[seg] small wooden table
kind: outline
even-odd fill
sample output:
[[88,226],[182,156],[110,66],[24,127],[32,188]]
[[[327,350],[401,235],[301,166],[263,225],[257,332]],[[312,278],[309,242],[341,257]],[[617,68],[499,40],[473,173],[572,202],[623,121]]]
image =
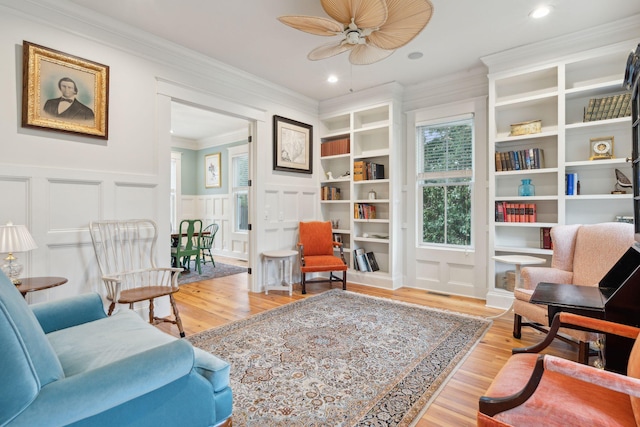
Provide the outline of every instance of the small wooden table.
[[28,278],[24,278],[20,279],[22,283],[15,287],[21,292],[22,296],[26,298],[27,293],[51,288],[59,286],[68,282],[67,278],[61,277],[32,277]]

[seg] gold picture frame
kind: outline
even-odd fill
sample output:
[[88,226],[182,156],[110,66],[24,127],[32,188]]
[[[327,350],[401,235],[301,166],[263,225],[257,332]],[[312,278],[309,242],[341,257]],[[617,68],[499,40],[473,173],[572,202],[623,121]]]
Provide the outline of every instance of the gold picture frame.
[[590,160],[597,160],[610,159],[614,158],[614,136],[608,136],[606,137],[599,137],[590,139]]
[[23,40],[23,84],[22,107],[22,126],[83,135],[108,140],[108,113],[109,67],[101,64],[32,43]]
[[205,188],[217,188],[221,187],[221,152],[212,154],[205,155]]
[[290,119],[274,115],[273,118],[273,170],[312,174],[313,164],[313,129],[311,125],[306,124]]

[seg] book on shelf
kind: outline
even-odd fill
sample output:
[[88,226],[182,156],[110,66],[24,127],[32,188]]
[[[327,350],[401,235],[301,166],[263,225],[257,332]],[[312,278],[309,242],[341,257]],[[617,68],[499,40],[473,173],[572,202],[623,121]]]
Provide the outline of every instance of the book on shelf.
[[584,111],[583,121],[585,122],[603,120],[625,117],[631,114],[630,105],[631,93],[625,93],[623,94],[617,94],[602,98],[594,98],[590,99]]
[[544,160],[543,149],[539,148],[530,148],[522,150],[503,152],[495,152],[495,171],[507,171],[528,170],[544,168]]
[[350,140],[349,136],[344,138],[341,138],[330,140],[325,141],[321,143],[321,157],[331,156],[345,154],[350,154]]
[[353,251],[354,255],[354,269],[365,272],[372,271],[364,248],[358,248]]
[[495,222],[524,223],[533,223],[537,222],[537,208],[535,203],[514,203],[502,201],[495,201]]
[[551,231],[551,227],[541,227],[540,230],[540,248],[543,249],[553,249],[553,248],[550,231]]
[[379,266],[375,257],[375,254],[372,252],[367,252],[366,255],[367,261],[370,268],[369,272],[370,271],[374,272],[380,270]]
[[354,219],[376,219],[376,206],[371,204],[365,203],[354,203]]
[[377,163],[359,160],[353,162],[353,177],[354,181],[384,179],[384,165]]
[[569,173],[565,175],[566,189],[565,194],[568,195],[578,195],[580,194],[579,187],[578,174],[576,173]]
[[341,188],[328,186],[325,186],[321,187],[321,200],[341,200],[341,196],[340,189]]

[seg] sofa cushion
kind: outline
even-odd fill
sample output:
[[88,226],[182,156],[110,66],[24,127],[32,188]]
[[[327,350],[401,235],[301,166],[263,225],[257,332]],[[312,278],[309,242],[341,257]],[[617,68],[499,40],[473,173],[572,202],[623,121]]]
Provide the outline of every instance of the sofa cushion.
[[64,378],[63,370],[37,319],[16,287],[4,274],[0,271],[0,341],[1,345],[0,356],[0,383],[11,387],[2,387],[0,393],[0,425],[9,420],[2,418],[6,414],[17,414],[33,400],[38,393],[41,387],[53,381]]
[[71,376],[107,365],[115,361],[131,356],[176,340],[176,338],[148,325],[138,314],[131,310],[122,310],[112,316],[50,333],[46,335],[59,359],[66,376]]

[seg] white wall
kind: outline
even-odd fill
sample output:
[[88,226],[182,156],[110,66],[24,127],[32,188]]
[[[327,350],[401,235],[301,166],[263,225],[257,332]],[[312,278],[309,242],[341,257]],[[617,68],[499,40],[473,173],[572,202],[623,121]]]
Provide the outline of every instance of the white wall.
[[[0,196],[12,202],[0,211],[0,224],[9,220],[29,226],[39,248],[20,257],[25,261],[25,276],[61,275],[70,279],[67,285],[28,296],[31,302],[46,300],[102,289],[87,228],[90,221],[100,219],[144,217],[157,220],[160,230],[169,229],[170,105],[171,99],[179,99],[207,108],[231,113],[255,122],[254,150],[259,161],[254,164],[254,181],[263,186],[282,186],[317,191],[315,175],[271,173],[271,117],[276,113],[317,127],[317,103],[299,95],[200,55],[161,42],[147,35],[87,12],[66,1],[21,2],[1,0],[0,8],[0,87],[5,95],[0,103]],[[109,137],[108,141],[21,127],[22,41],[28,41],[110,66]],[[263,216],[253,216],[254,229],[263,230],[255,233],[253,254],[278,247],[285,242],[266,238]],[[169,265],[169,239],[159,238],[159,264]],[[283,211],[282,218],[291,218],[299,207],[289,204],[280,207]],[[251,289],[259,289],[259,269],[254,268]],[[264,204],[265,194],[255,190],[255,204]],[[271,218],[268,223],[285,224],[289,221]]]

